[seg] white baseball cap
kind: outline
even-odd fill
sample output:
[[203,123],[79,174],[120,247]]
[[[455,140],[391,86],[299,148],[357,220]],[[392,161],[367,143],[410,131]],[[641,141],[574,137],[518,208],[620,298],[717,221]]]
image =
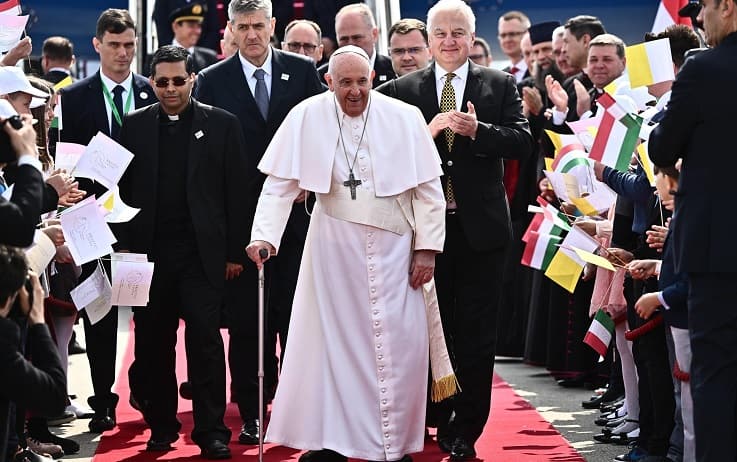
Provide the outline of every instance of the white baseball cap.
[[38,98],[48,99],[49,94],[33,87],[26,76],[20,68],[13,66],[0,66],[0,95],[5,95],[17,92],[22,92]]

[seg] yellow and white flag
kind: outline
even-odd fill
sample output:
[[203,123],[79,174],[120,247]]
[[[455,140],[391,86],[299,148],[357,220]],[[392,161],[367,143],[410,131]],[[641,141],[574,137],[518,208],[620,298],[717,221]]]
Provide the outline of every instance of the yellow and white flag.
[[674,80],[675,76],[674,71],[669,40],[665,38],[657,40],[643,43],[626,47],[625,52],[631,88],[654,84],[666,81]]

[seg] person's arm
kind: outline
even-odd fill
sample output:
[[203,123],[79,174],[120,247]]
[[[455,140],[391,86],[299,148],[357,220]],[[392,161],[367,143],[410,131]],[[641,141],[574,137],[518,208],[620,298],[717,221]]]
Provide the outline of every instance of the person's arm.
[[648,143],[648,152],[651,159],[656,166],[674,166],[678,158],[687,158],[688,145],[695,128],[700,122],[702,103],[702,92],[705,88],[703,82],[708,81],[708,78],[703,78],[699,69],[701,62],[696,58],[688,60],[679,71],[676,79],[673,84],[671,96],[663,118],[657,127],[652,131]]
[[228,140],[225,144],[227,150],[224,154],[224,162],[225,170],[224,174],[225,184],[225,206],[227,223],[226,230],[226,257],[228,263],[245,264],[247,259],[243,252],[243,245],[248,239],[248,223],[247,216],[248,210],[247,203],[243,199],[243,173],[247,171],[248,160],[245,153],[247,149],[239,122],[235,117],[228,117],[229,126],[226,135]]
[[643,169],[638,165],[637,169],[635,173],[623,172],[613,169],[597,162],[594,169],[598,179],[606,184],[617,193],[633,201],[645,201],[652,195],[653,189]]
[[523,117],[521,100],[517,91],[516,81],[513,76],[508,75],[504,85],[504,93],[500,96],[502,108],[498,123],[493,123],[478,121],[475,139],[471,144],[471,149],[476,152],[513,159],[525,159],[531,154],[533,142],[527,120]]
[[194,87],[193,93],[193,97],[199,102],[206,104],[215,106],[214,97],[210,83],[209,74],[205,72],[201,72],[197,74],[196,84]]

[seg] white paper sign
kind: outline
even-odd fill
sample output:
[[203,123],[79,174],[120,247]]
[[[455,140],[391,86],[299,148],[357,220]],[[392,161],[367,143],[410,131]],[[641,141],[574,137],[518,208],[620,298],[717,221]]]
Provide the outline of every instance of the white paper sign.
[[52,240],[42,231],[36,230],[33,243],[25,252],[29,267],[31,269],[38,274],[42,273],[54,257],[56,253],[56,248]]
[[97,201],[104,213],[106,222],[111,223],[122,223],[127,222],[134,218],[140,211],[140,209],[131,207],[124,203],[119,194],[119,190],[116,185],[113,189],[109,190],[98,199]]
[[112,306],[112,288],[107,278],[103,272],[100,263],[96,269],[86,280],[70,291],[72,299],[79,310],[85,309],[91,324],[96,323],[109,313]]
[[[148,304],[150,287],[154,269],[154,263],[145,261],[147,255],[137,254],[128,254],[130,257],[123,259],[118,259],[122,254],[116,254],[112,261],[113,295],[113,304],[129,306],[145,306]],[[130,261],[134,258],[139,258],[143,257],[143,261]]]
[[66,242],[74,261],[78,266],[113,252],[111,245],[116,242],[115,237],[106,222],[93,195],[60,214],[60,221]]
[[28,16],[0,15],[0,52],[5,53],[17,45],[20,41],[28,20]]
[[109,189],[112,189],[119,181],[128,166],[134,157],[132,153],[107,136],[99,132],[91,140],[78,162],[74,171],[75,176],[93,179],[102,184]]
[[55,167],[59,169],[64,169],[68,172],[74,170],[83,153],[87,146],[75,143],[57,142],[56,146],[55,161]]

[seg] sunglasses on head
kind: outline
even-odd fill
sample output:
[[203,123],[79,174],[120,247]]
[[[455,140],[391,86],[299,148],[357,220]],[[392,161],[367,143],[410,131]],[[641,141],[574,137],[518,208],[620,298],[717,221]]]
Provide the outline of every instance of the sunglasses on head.
[[154,81],[155,86],[160,88],[164,88],[168,87],[170,80],[175,87],[180,87],[186,84],[188,80],[188,77],[182,77],[178,76],[170,79],[162,77]]

